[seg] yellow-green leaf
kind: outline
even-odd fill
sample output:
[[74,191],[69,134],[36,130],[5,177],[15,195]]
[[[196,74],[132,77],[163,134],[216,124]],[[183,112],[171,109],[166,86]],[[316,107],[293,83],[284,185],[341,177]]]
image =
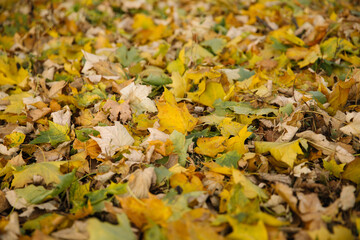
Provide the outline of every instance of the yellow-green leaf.
[[62,142],[69,141],[70,141],[70,136],[69,138],[68,134],[70,130],[69,126],[65,126],[49,121],[49,129],[46,131],[40,132],[40,136],[39,134],[35,139],[30,142],[30,144],[49,143],[54,146],[55,145]]
[[26,135],[24,133],[20,132],[14,132],[10,134],[9,134],[4,137],[4,144],[10,148],[19,146],[21,144],[24,142]]
[[62,175],[59,169],[60,169],[60,165],[61,165],[67,162],[65,161],[57,161],[53,162],[46,162],[36,163],[29,165],[26,166],[18,170],[13,173],[14,178],[12,182],[12,187],[18,188],[19,187],[23,187],[25,184],[30,183],[33,181],[33,177],[37,175],[41,176],[44,180],[45,184],[56,183],[60,183],[60,179],[59,176]]

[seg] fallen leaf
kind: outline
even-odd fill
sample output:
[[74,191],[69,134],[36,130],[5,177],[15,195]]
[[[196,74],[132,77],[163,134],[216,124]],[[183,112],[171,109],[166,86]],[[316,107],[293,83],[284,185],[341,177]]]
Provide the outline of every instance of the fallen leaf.
[[196,125],[197,119],[190,114],[185,104],[177,104],[175,99],[173,95],[165,88],[164,92],[161,99],[157,103],[157,107],[159,112],[158,115],[160,126],[160,130],[167,130],[171,133],[173,130],[177,130],[179,132],[184,134],[187,132],[192,130]]
[[51,121],[48,121],[49,125],[49,129],[46,131],[42,131],[35,139],[30,142],[30,144],[49,143],[54,146],[58,144],[63,142],[70,141],[70,137],[68,136],[69,130],[70,132],[69,126],[65,126],[57,124]]
[[354,186],[350,185],[346,186],[343,186],[340,196],[340,207],[345,211],[353,207],[354,207],[355,203],[355,193],[354,195],[355,190],[356,190]]
[[194,149],[196,153],[201,154],[212,157],[215,157],[218,153],[223,152],[226,148],[224,144],[225,144],[226,138],[221,136],[215,136],[217,137],[207,138],[199,138],[197,141],[197,147]]
[[151,87],[149,86],[130,83],[129,85],[124,88],[120,91],[121,95],[121,99],[124,100],[128,101],[131,107],[132,111],[138,114],[140,114],[144,112],[157,112],[157,110],[155,104],[148,96],[149,95],[151,91]]
[[150,186],[155,183],[156,179],[156,176],[153,167],[150,167],[143,170],[139,169],[129,176],[129,180],[128,185],[131,191],[132,192],[129,193],[134,194],[135,197],[140,198],[147,198],[149,193]]
[[14,177],[13,181],[12,182],[12,186],[16,188],[23,187],[25,184],[30,183],[33,181],[33,176],[39,175],[39,176],[43,177],[45,184],[56,183],[60,183],[60,176],[62,175],[60,171],[59,170],[61,164],[66,163],[63,161],[58,161],[56,162],[48,162],[36,163],[29,165],[23,167],[13,173]]
[[116,225],[111,224],[106,222],[102,222],[100,221],[96,218],[91,218],[87,220],[87,231],[89,235],[89,239],[91,240],[102,239],[114,240],[119,238],[124,239],[135,240],[136,238],[135,234],[132,232],[130,224],[128,219],[125,214],[118,214],[117,217],[118,224]]
[[125,146],[131,146],[134,142],[134,140],[127,130],[120,122],[116,121],[114,126],[98,127],[94,127],[94,129],[100,132],[101,138],[91,136],[91,138],[97,142],[100,147],[102,152],[101,153],[98,157],[103,158],[107,156],[111,157],[112,156],[113,156],[118,149],[119,148]]
[[270,152],[273,157],[279,162],[279,166],[287,166],[292,168],[296,159],[298,154],[304,154],[300,146],[300,143],[305,149],[307,148],[307,144],[306,140],[302,139],[300,139],[295,141],[287,143],[269,142],[259,142],[257,141],[253,144],[255,144],[255,150],[257,153],[261,153]]

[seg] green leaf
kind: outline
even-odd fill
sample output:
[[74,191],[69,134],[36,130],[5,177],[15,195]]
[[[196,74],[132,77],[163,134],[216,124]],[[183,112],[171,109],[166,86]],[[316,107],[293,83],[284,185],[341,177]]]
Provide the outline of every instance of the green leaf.
[[270,40],[273,41],[272,47],[277,50],[284,52],[286,52],[286,50],[290,47],[286,45],[280,42],[280,41],[273,37],[270,37]]
[[90,135],[94,136],[98,136],[100,133],[100,132],[94,129],[90,128],[83,128],[79,130],[75,130],[76,137],[79,141],[84,142],[90,139]]
[[144,83],[155,86],[160,86],[168,84],[171,84],[172,82],[171,78],[170,78],[165,75],[152,75],[152,74],[147,77],[147,78],[141,80],[144,82]]
[[236,80],[238,81],[243,81],[253,76],[254,74],[255,76],[255,72],[254,71],[250,71],[242,67],[239,68],[239,72],[240,78]]
[[112,182],[107,188],[98,190],[85,194],[85,197],[87,197],[94,209],[94,211],[101,211],[104,207],[104,201],[109,199],[110,198],[114,195],[116,195],[123,194],[127,192],[127,184],[125,183],[114,183]]
[[235,106],[231,106],[230,109],[234,111],[237,114],[242,114],[247,115],[251,114],[256,115],[266,115],[270,113],[278,114],[278,110],[277,109],[269,108],[260,108],[258,109],[251,106],[250,103],[246,102],[238,102]]
[[229,213],[238,213],[243,212],[245,208],[249,203],[250,202],[248,198],[245,196],[243,188],[240,184],[235,184],[232,188],[230,194],[232,195],[231,196],[227,204],[227,209]]
[[234,150],[235,151],[230,151],[216,159],[215,158],[216,163],[217,163],[222,166],[228,167],[232,167],[237,168],[238,164],[237,164],[240,159],[242,155],[238,153],[238,152]]
[[337,57],[337,55],[343,51],[353,52],[356,48],[352,43],[344,39],[335,37],[332,37],[328,39],[320,44],[321,51],[323,55],[324,58],[328,60],[331,60]]
[[32,144],[49,143],[53,146],[57,145],[59,143],[70,141],[70,137],[68,136],[69,130],[70,132],[69,126],[65,126],[58,124],[55,123],[51,121],[47,121],[49,122],[49,128],[47,131],[43,131],[33,140],[29,143]]
[[76,180],[75,173],[75,169],[74,171],[63,176],[59,176],[61,182],[57,185],[56,185],[54,189],[50,190],[45,189],[43,186],[38,186],[30,185],[24,188],[15,190],[18,196],[20,196],[24,198],[30,203],[37,204],[43,202],[44,200],[58,196],[59,194],[63,192],[70,186],[72,182]]
[[165,181],[168,180],[173,173],[169,171],[166,167],[162,166],[158,167],[155,167],[154,170],[157,178],[156,182],[158,183],[156,184],[160,184]]
[[86,199],[85,196],[88,192],[89,193],[90,186],[90,182],[89,182],[85,184],[80,184],[79,180],[72,183],[69,190],[69,199],[72,205],[72,207],[71,212],[75,212],[80,209],[84,207],[86,203]]
[[293,108],[293,104],[289,103],[288,104],[284,106],[279,108],[279,112],[282,113],[284,113],[290,116],[290,115],[293,111],[294,107]]
[[178,154],[179,158],[179,163],[181,166],[185,166],[186,162],[186,159],[188,155],[187,152],[188,147],[191,143],[192,142],[192,138],[188,139],[185,138],[185,135],[175,130],[174,130],[170,136],[170,139],[173,143],[174,149],[174,153]]
[[39,197],[46,196],[41,199],[46,199],[44,198],[53,190],[48,190],[46,189],[42,186],[36,186],[32,184],[28,186],[20,189],[15,189],[17,196],[24,198],[28,203],[32,203],[35,204],[40,202],[42,201],[38,201]]
[[136,63],[142,60],[142,59],[139,55],[137,49],[133,47],[128,51],[126,47],[127,46],[123,46],[119,48],[118,48],[115,53],[115,56],[120,63],[125,67],[127,67],[131,65],[132,63]]
[[327,101],[327,100],[326,96],[322,93],[318,91],[310,91],[308,92],[312,95],[313,99],[314,99],[321,103],[322,104],[326,103]]
[[89,239],[92,240],[104,239],[109,240],[116,240],[121,239],[132,240],[136,240],[136,236],[135,235],[132,231],[129,221],[125,213],[121,214],[118,214],[117,217],[118,225],[114,225],[106,222],[102,222],[100,221],[96,218],[92,218],[88,219],[87,224],[87,230],[89,234]]
[[207,40],[201,43],[201,45],[206,47],[210,47],[213,53],[217,54],[221,53],[221,52],[226,45],[226,40],[221,38],[215,38],[213,39]]
[[161,227],[158,225],[154,223],[151,227],[146,230],[144,234],[144,239],[147,240],[151,240],[155,239],[160,240],[165,240],[167,239],[163,232]]
[[60,165],[61,165],[67,162],[65,161],[57,161],[53,162],[45,162],[30,164],[32,165],[27,165],[21,168],[13,173],[14,178],[12,182],[12,187],[19,188],[19,187],[23,187],[25,184],[30,183],[33,181],[33,176],[36,175],[42,176],[44,180],[45,184],[56,183],[60,183],[61,181],[60,177],[62,174],[59,169],[60,169]]

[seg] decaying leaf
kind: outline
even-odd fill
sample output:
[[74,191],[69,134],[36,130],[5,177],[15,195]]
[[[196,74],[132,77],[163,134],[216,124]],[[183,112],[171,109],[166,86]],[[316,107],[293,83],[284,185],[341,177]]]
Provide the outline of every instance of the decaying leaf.
[[98,156],[103,158],[107,156],[113,156],[118,148],[125,146],[130,146],[133,144],[134,140],[127,130],[120,122],[116,121],[114,126],[98,127],[94,127],[94,129],[100,132],[101,138],[91,136],[91,138],[97,142],[100,147],[102,152],[102,153]]

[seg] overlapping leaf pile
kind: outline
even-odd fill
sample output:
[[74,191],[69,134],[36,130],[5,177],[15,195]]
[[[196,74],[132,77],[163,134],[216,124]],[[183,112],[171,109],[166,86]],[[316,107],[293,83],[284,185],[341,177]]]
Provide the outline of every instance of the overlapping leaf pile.
[[37,1],[3,1],[0,10],[0,175],[1,179],[0,206],[0,233],[2,239],[126,239],[352,239],[359,237],[360,227],[359,191],[360,177],[360,109],[358,103],[360,94],[360,8],[356,1],[230,1],[226,0],[190,1],[152,1],[148,0],[120,1],[97,1],[93,0]]

